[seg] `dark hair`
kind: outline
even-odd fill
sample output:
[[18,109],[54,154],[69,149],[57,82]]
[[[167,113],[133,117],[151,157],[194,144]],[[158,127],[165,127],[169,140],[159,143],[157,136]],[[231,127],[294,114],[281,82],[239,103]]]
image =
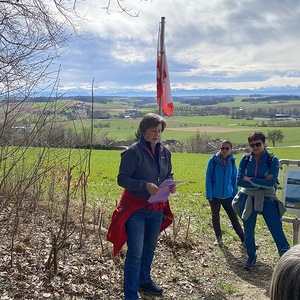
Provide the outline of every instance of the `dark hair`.
[[258,132],[254,132],[249,135],[248,140],[249,144],[252,141],[261,140],[264,144],[266,139],[266,138],[264,134],[262,132],[256,131]]
[[232,150],[232,145],[231,141],[227,140],[222,140],[221,143],[221,145],[225,143],[229,145]]
[[283,255],[278,262],[274,269],[272,276],[270,287],[270,300],[293,300],[300,299],[300,263],[300,244],[294,246]]
[[146,130],[152,128],[157,127],[160,123],[162,126],[162,132],[163,132],[166,126],[166,122],[164,118],[161,116],[157,114],[153,113],[149,113],[145,115],[144,115],[140,122],[139,127],[139,133],[141,134],[145,134]]

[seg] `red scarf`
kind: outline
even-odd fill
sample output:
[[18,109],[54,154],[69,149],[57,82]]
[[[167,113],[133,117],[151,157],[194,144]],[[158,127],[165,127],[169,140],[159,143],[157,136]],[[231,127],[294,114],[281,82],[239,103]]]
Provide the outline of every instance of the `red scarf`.
[[131,194],[124,190],[120,202],[114,210],[112,217],[111,223],[108,230],[107,236],[107,240],[113,243],[114,249],[114,257],[118,254],[122,247],[127,241],[127,236],[125,228],[125,224],[128,219],[132,213],[146,206],[154,210],[163,210],[163,221],[160,230],[160,232],[170,226],[174,219],[173,213],[172,213],[168,202],[150,204],[145,200]]

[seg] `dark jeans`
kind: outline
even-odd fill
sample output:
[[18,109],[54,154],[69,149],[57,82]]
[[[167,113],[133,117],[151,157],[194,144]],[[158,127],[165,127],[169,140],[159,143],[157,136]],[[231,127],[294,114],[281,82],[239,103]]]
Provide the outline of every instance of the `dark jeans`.
[[243,242],[244,238],[244,233],[242,228],[239,222],[237,215],[234,211],[231,204],[232,202],[232,198],[230,198],[222,199],[214,198],[210,201],[209,202],[211,207],[212,217],[212,221],[213,227],[216,237],[222,237],[222,234],[220,224],[220,213],[221,205],[222,205],[227,214],[236,233]]
[[127,252],[124,267],[124,300],[138,300],[138,289],[140,283],[147,283],[151,281],[151,276],[150,274],[152,261],[154,256],[154,251],[156,247],[162,221],[163,211],[161,210],[152,210],[147,207],[145,207],[133,213],[126,222],[126,232],[128,237],[127,244]]

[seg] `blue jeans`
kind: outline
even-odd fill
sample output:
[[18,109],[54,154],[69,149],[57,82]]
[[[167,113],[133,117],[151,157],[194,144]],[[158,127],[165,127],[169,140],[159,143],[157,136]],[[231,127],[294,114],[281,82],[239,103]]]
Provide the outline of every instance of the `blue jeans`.
[[[290,247],[288,242],[283,231],[282,224],[280,217],[279,212],[276,201],[273,201],[269,198],[264,197],[264,203],[263,210],[261,213],[269,229],[276,244],[278,252],[281,257]],[[254,258],[256,255],[256,250],[255,237],[254,235],[257,217],[258,212],[253,210],[251,214],[247,220],[243,220],[245,235],[245,244],[247,252],[249,258]],[[242,209],[244,208],[246,196],[243,202],[242,200]]]
[[159,234],[162,222],[163,211],[152,210],[147,207],[145,207],[133,213],[126,222],[126,233],[128,237],[127,244],[127,250],[124,268],[124,292],[125,300],[134,300],[138,299],[138,290],[140,283],[147,283],[151,281],[150,271]]

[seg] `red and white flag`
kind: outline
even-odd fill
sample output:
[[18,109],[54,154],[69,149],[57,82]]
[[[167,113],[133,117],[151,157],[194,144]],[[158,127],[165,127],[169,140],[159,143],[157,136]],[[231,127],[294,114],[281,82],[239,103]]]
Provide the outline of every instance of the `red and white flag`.
[[157,57],[157,102],[159,106],[161,103],[162,111],[169,117],[171,116],[174,110],[174,107],[172,99],[170,83],[167,61],[166,53],[164,43],[162,46],[161,35],[161,27],[160,25],[158,38]]

